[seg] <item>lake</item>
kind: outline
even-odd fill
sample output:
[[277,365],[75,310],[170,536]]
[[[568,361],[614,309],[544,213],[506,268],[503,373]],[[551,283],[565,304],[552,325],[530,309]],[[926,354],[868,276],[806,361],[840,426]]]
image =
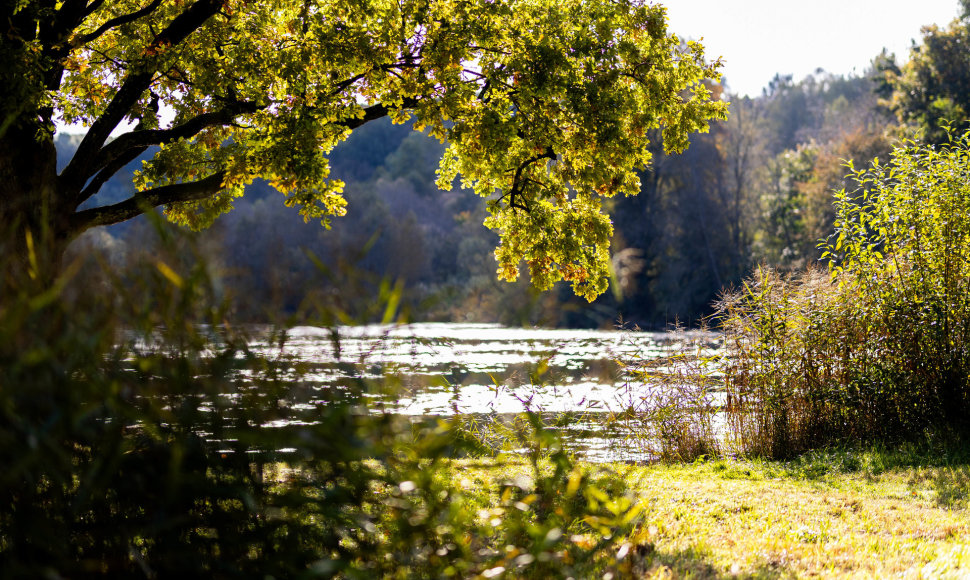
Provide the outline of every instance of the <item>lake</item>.
[[[311,391],[338,388],[350,378],[367,385],[371,409],[414,417],[459,415],[497,418],[513,416],[527,409],[549,417],[568,413],[572,418],[561,429],[570,446],[589,460],[637,460],[643,457],[628,445],[616,445],[616,432],[606,436],[595,417],[638,406],[658,385],[635,379],[628,371],[627,364],[664,357],[690,348],[711,351],[720,347],[719,335],[697,331],[668,333],[622,331],[513,328],[492,324],[418,323],[398,326],[376,325],[323,328],[304,326],[289,329],[283,349]],[[298,403],[305,409],[327,402],[325,396],[316,401],[312,396]],[[274,350],[266,343],[252,345],[267,352]]]

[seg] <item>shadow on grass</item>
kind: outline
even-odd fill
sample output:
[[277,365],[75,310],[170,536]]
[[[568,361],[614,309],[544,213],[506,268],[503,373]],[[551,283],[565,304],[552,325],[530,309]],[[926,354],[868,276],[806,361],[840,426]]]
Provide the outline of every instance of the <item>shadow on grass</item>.
[[937,486],[943,488],[963,489],[963,500],[970,494],[970,443],[961,441],[927,438],[920,441],[888,445],[882,444],[861,448],[833,448],[810,451],[786,461],[766,461],[760,465],[771,474],[802,480],[819,480],[829,475],[861,473],[875,478],[883,473],[897,470],[914,469],[925,472],[921,479],[932,478],[938,480]]
[[632,577],[657,578],[679,578],[712,579],[727,578],[760,580],[793,578],[797,576],[785,566],[784,555],[769,556],[769,561],[763,563],[753,570],[722,570],[713,565],[708,554],[694,547],[679,551],[658,549],[642,556],[634,568]]
[[951,510],[967,509],[970,496],[970,465],[958,465],[956,466],[944,466],[918,470],[910,479],[908,483],[913,490],[924,488],[931,488],[935,495],[935,502],[938,507]]

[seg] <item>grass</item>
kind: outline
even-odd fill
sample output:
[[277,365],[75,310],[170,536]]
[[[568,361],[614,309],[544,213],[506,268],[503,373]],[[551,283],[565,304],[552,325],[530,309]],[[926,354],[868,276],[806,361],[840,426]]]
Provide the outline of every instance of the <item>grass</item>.
[[626,477],[634,479],[643,502],[649,503],[648,537],[657,549],[656,563],[680,575],[720,576],[733,574],[756,577],[854,576],[858,577],[921,576],[936,577],[947,572],[970,574],[970,523],[965,510],[942,506],[934,489],[916,478],[921,469],[900,469],[876,475],[867,472],[833,473],[811,478],[769,466],[746,463],[718,462],[710,464],[631,471]]
[[[955,464],[948,456],[920,457],[916,448],[892,450],[818,452],[785,462],[723,459],[682,464],[583,466],[599,473],[601,487],[608,487],[611,477],[619,486],[631,489],[644,509],[642,524],[619,546],[628,545],[625,557],[605,570],[614,577],[681,578],[780,578],[831,577],[864,578],[958,578],[970,576],[970,468],[965,460]],[[454,464],[456,481],[467,482],[469,489],[493,489],[492,482],[511,479],[526,473],[529,466],[514,459],[507,461],[459,461]],[[487,511],[488,496],[477,497]]]

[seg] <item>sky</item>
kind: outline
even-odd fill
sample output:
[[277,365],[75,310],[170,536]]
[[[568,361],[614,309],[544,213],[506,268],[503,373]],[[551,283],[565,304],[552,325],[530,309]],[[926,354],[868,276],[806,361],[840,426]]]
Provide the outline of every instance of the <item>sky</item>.
[[920,28],[927,24],[947,25],[959,14],[958,0],[659,0],[667,9],[669,31],[683,37],[702,40],[709,60],[721,56],[725,65],[721,70],[730,93],[756,97],[777,73],[793,75],[797,82],[820,67],[834,74],[863,74],[872,60],[884,47],[897,56],[897,63],[906,60],[912,40],[921,40]]

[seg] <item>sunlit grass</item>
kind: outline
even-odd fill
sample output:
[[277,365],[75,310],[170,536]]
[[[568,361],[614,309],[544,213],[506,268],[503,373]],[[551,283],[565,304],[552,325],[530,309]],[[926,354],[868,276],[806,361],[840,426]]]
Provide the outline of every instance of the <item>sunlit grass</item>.
[[[597,475],[599,487],[629,487],[643,508],[643,520],[632,534],[616,544],[627,547],[624,557],[601,570],[617,577],[743,577],[766,578],[807,577],[917,578],[966,577],[970,574],[970,516],[967,507],[970,473],[966,462],[954,465],[952,457],[935,456],[914,464],[916,448],[887,451],[817,453],[786,462],[766,462],[725,459],[687,464],[637,466],[618,464],[608,466],[584,465]],[[496,482],[525,476],[529,466],[514,459],[463,460],[452,463],[453,476],[486,513],[495,498],[480,490],[494,489]]]

